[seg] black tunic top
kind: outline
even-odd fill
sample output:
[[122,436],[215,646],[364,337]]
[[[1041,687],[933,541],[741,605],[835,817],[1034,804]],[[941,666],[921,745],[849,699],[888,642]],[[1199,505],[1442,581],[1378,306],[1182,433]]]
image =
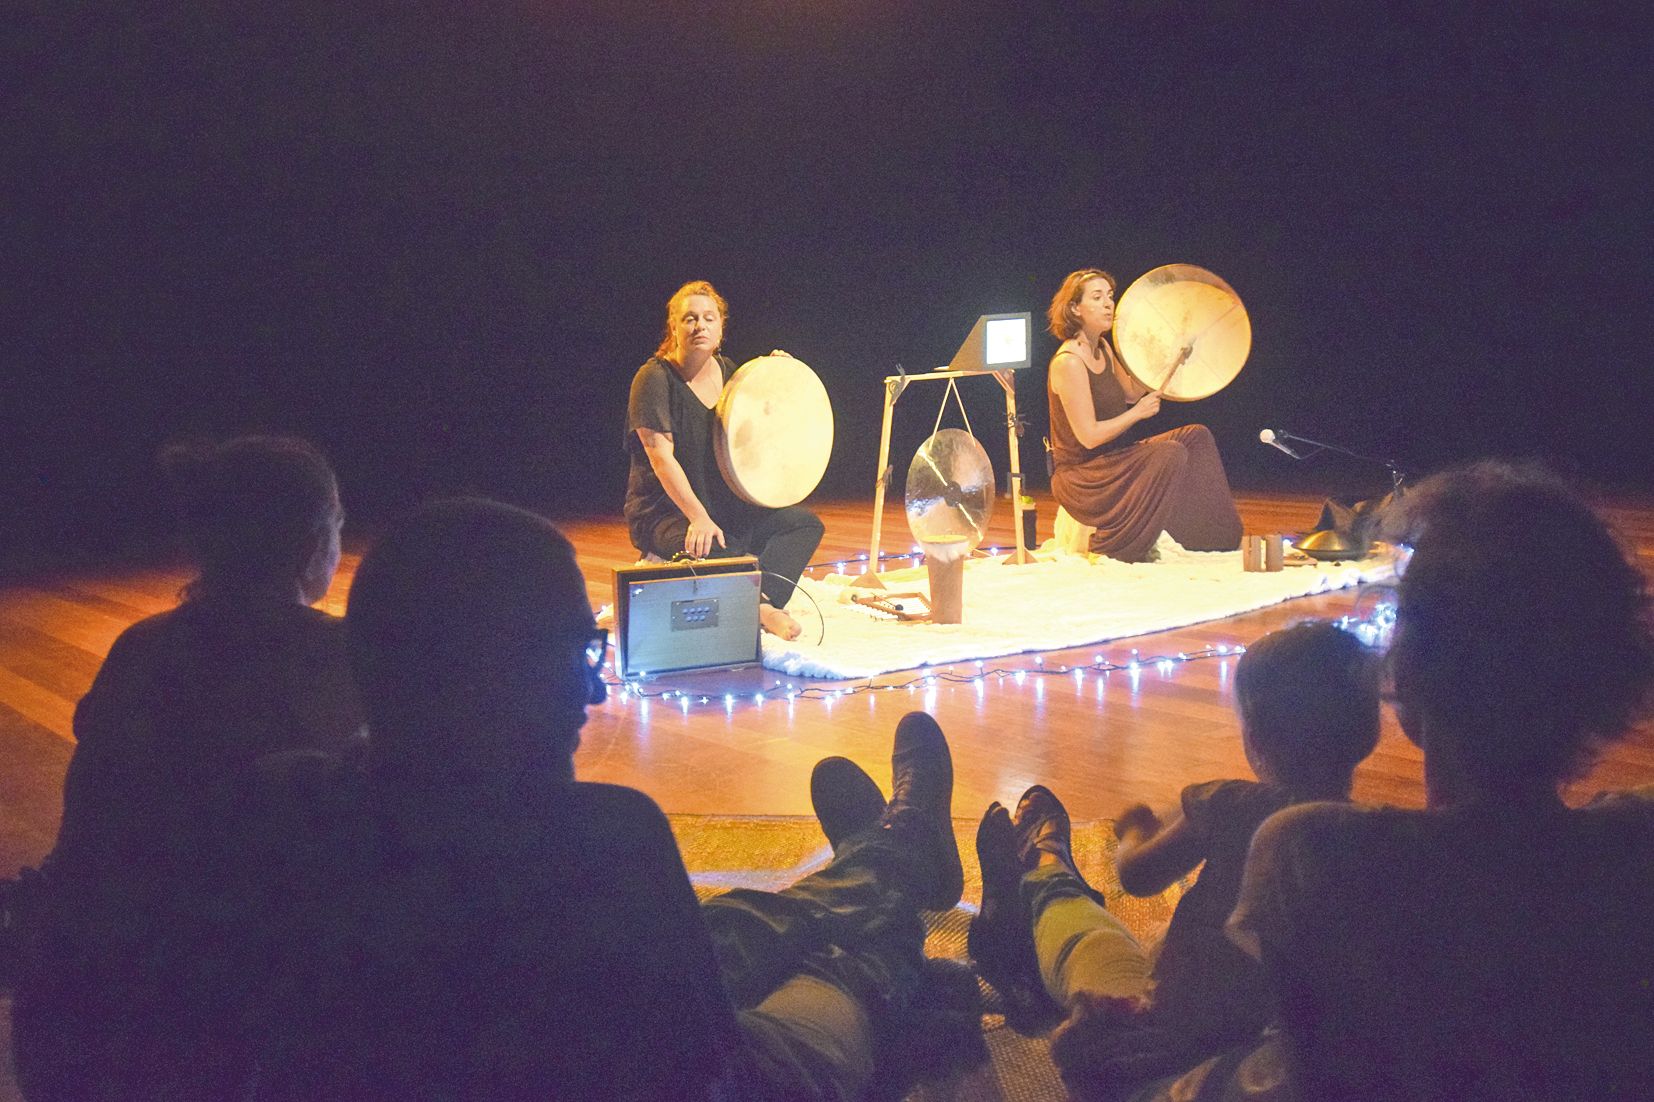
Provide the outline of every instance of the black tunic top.
[[[673,455],[683,469],[692,490],[716,523],[726,525],[736,509],[737,500],[720,473],[714,451],[715,408],[706,407],[669,361],[655,355],[637,370],[631,386],[624,444],[630,463],[624,510],[634,546],[645,548],[651,545],[646,537],[663,519],[683,515],[654,472],[637,432],[641,427],[673,435]],[[725,385],[737,367],[731,359],[721,354],[716,357]]]

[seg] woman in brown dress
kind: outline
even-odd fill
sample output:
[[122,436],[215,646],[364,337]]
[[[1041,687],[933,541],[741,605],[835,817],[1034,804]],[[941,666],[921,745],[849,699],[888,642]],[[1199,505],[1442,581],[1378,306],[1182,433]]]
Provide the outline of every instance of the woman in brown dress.
[[1134,443],[1124,440],[1129,429],[1159,412],[1160,395],[1145,388],[1127,372],[1106,339],[1113,322],[1115,279],[1097,268],[1071,272],[1053,299],[1048,314],[1050,332],[1064,342],[1050,362],[1048,385],[1052,449],[1054,454],[1053,495],[1077,522],[1095,528],[1088,549],[1128,563],[1148,560],[1162,530],[1190,551],[1235,550],[1241,542],[1242,528],[1214,438],[1204,425],[1185,426]]

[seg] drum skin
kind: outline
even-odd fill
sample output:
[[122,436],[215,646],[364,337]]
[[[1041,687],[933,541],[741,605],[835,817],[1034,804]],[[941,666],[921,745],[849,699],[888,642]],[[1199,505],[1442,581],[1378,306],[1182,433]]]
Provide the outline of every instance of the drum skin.
[[1173,401],[1194,401],[1217,393],[1238,375],[1250,354],[1251,326],[1244,304],[1229,285],[1210,271],[1188,264],[1175,264],[1158,267],[1136,280],[1120,298],[1113,324],[1114,345],[1128,372],[1144,386]]
[[771,509],[797,505],[820,483],[831,455],[834,431],[832,410],[825,387],[812,369],[795,357],[774,355],[756,358],[742,365],[727,382],[718,402],[714,449],[721,472],[731,489],[746,502]]

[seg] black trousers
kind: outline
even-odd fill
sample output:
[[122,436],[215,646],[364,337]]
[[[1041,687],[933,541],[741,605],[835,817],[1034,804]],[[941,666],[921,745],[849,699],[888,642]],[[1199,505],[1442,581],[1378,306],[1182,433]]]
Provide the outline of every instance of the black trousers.
[[[714,547],[711,557],[718,558],[755,553],[762,569],[761,590],[764,601],[776,608],[784,608],[791,598],[797,582],[819,544],[824,531],[822,521],[801,505],[772,510],[749,506],[714,519],[723,530],[727,547]],[[668,559],[684,550],[689,521],[680,513],[657,522],[651,530],[645,531],[638,550]]]

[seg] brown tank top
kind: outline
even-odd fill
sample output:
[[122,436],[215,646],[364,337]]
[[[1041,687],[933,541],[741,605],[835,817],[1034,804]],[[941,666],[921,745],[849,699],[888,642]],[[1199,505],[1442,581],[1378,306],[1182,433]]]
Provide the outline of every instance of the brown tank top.
[[[1049,382],[1049,373],[1047,385],[1051,439],[1056,462],[1063,465],[1082,463],[1096,455],[1115,450],[1129,443],[1128,432],[1095,448],[1086,448],[1080,444],[1071,427],[1059,397]],[[1114,373],[1113,351],[1104,345],[1110,368],[1100,373],[1086,371],[1095,418],[1100,421],[1117,417],[1128,409],[1130,404]]]

